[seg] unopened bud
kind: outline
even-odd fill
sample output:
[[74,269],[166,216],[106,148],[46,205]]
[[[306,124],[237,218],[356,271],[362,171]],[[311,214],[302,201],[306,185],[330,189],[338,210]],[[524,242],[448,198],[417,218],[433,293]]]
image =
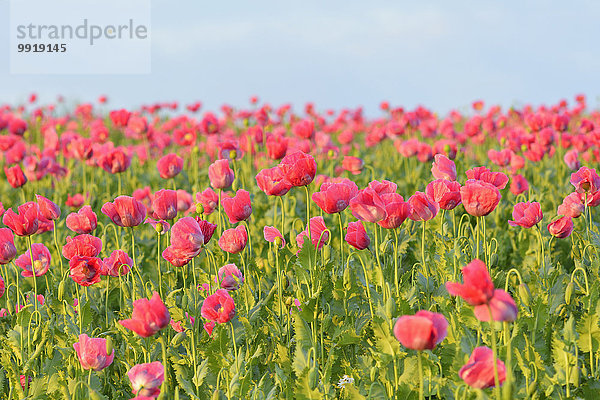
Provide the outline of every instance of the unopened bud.
[[281,237],[277,236],[277,238],[276,236],[274,242],[278,248],[281,248],[283,244],[283,239]]
[[185,332],[180,332],[176,334],[171,341],[171,345],[176,346],[180,345],[184,340],[186,337],[186,336]]
[[200,150],[199,150],[198,146],[194,146],[192,149],[192,151],[194,154],[198,154]]
[[518,292],[521,300],[524,305],[529,306],[530,304],[530,300],[531,296],[530,291],[528,287],[525,283],[523,283],[518,286]]
[[329,158],[333,158],[335,157],[335,153],[334,150],[330,149],[328,152],[328,156]]
[[112,353],[114,348],[114,344],[112,338],[113,337],[108,336],[106,340],[106,353],[109,357],[111,353]]
[[565,302],[568,306],[571,302],[574,288],[574,285],[572,281],[567,285],[565,292]]
[[64,298],[64,294],[66,282],[65,280],[62,280],[59,285],[58,288],[58,300],[62,302]]

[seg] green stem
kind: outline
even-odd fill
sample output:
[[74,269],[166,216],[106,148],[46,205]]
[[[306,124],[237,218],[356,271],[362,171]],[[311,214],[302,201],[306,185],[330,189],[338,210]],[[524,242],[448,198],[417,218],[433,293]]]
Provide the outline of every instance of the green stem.
[[399,270],[398,263],[398,235],[397,228],[394,228],[393,230],[395,238],[394,253],[394,274],[395,284],[396,294],[398,299],[400,298],[399,285],[398,268]]
[[497,360],[497,349],[495,329],[493,316],[491,308],[488,303],[488,309],[490,321],[491,336],[492,348],[493,352],[494,374],[494,390],[496,399],[499,400],[501,399],[499,378]]
[[37,312],[38,308],[37,293],[38,293],[37,288],[37,273],[33,257],[32,241],[31,236],[27,236],[27,240],[30,253],[31,266],[33,274],[32,274],[34,285],[34,309],[36,313],[36,319],[38,319],[39,318]]
[[[380,273],[382,277],[383,275],[383,270],[380,262],[379,251],[379,245],[378,230],[378,226],[379,225],[375,224],[375,230],[374,228],[375,236],[375,250],[377,265]],[[385,290],[384,293],[384,301],[386,300],[385,297]]]
[[120,196],[122,192],[122,180],[121,173],[119,173],[117,174],[118,178],[118,191],[117,196]]
[[429,291],[429,272],[427,269],[427,267],[425,259],[425,238],[426,222],[427,221],[423,220],[422,227],[421,249],[421,260],[423,271],[424,275],[425,273],[427,287],[426,290]]
[[238,368],[238,356],[237,345],[236,341],[235,332],[232,321],[230,321],[231,330],[232,336],[232,343],[233,341],[235,360],[236,364],[236,368]]
[[[131,227],[131,246],[132,256],[134,263],[134,268],[140,280],[140,284],[144,287],[144,281],[142,278],[141,274],[137,265],[135,251],[135,240],[134,229],[135,228]],[[132,300],[135,300],[135,278],[133,278],[132,281]],[[142,296],[144,293],[144,291],[142,291]]]
[[417,351],[418,359],[419,379],[419,399],[422,400],[424,399],[424,383],[423,374],[422,357],[422,353],[421,351]]
[[63,266],[62,255],[58,245],[57,234],[56,226],[56,222],[57,221],[53,220],[53,232],[54,242],[58,258],[59,258],[60,264],[61,277],[64,276],[64,271]]
[[282,322],[283,316],[283,312],[282,289],[282,282],[281,269],[279,263],[279,249],[277,245],[275,245],[276,270],[277,274],[277,280],[278,280],[277,284],[278,292],[279,308],[279,312],[280,322]]
[[480,247],[480,218],[482,217],[475,217],[477,218],[476,237],[477,235],[476,246],[476,259],[479,259]]
[[282,235],[284,235],[285,217],[285,209],[282,196],[278,196],[279,202],[280,202],[281,214],[281,229],[280,231]]
[[110,280],[108,275],[107,274],[106,285],[105,305],[105,310],[106,326],[108,331],[109,324],[108,313],[108,305],[109,291],[110,287],[109,284]]
[[159,279],[159,292],[161,299],[164,299],[162,289],[163,285],[162,282],[162,278],[161,261],[160,263],[161,257],[161,249],[160,247],[161,237],[160,233],[157,233],[157,267]]
[[539,241],[541,252],[541,258],[542,270],[545,278],[547,279],[547,273],[545,263],[545,252],[543,239],[541,227],[540,227],[538,223],[537,228],[539,229],[537,229],[539,237]]
[[222,189],[218,189],[218,225],[219,237],[222,235],[223,231],[224,225],[222,221],[222,207],[221,203],[222,197]]
[[343,226],[341,212],[338,213],[338,217],[340,232],[340,264],[343,264],[344,256],[344,241]]

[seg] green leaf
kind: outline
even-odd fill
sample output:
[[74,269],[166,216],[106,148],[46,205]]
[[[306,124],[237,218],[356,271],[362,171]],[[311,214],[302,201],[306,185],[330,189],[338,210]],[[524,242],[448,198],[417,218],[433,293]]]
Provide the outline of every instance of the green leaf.
[[577,341],[579,348],[584,352],[591,352],[589,351],[597,352],[600,346],[600,325],[599,327],[600,317],[597,313],[587,314],[581,319],[577,325],[577,331],[579,334]]

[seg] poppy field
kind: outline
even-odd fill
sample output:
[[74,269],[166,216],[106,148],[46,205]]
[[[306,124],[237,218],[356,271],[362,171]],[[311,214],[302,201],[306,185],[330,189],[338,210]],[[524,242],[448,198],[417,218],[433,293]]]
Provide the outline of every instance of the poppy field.
[[253,96],[242,109],[224,105],[217,111],[204,110],[201,104],[158,103],[133,109],[113,109],[107,98],[70,106],[62,101],[41,105],[33,94],[27,103],[0,107],[0,161],[5,177],[0,184],[0,399],[543,399],[598,398],[600,360],[600,215],[595,211],[600,202],[600,111],[588,108],[584,95],[549,105],[530,105],[505,109],[475,101],[470,108],[439,115],[423,106],[409,109],[382,102],[376,115],[367,116],[362,109],[322,110],[315,106],[270,105]]

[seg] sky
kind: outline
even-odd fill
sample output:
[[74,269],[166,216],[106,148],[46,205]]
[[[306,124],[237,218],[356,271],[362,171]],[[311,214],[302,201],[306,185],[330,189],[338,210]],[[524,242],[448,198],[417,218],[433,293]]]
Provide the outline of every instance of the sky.
[[[158,101],[203,102],[203,110],[214,110],[226,103],[235,106],[247,106],[249,97],[256,94],[263,101],[275,105],[291,102],[298,111],[309,100],[320,110],[362,106],[369,114],[377,114],[380,101],[386,100],[395,106],[414,107],[421,104],[441,113],[468,107],[474,99],[482,99],[487,103],[505,106],[529,104],[552,104],[564,98],[571,100],[578,93],[587,94],[589,106],[597,106],[600,93],[600,2],[594,1],[336,1],[183,1],[151,0],[151,74],[127,75],[30,75],[10,74],[8,60],[9,44],[7,28],[0,32],[0,104],[22,102],[34,91],[42,103],[52,102],[60,94],[72,101],[92,101],[102,94],[109,96],[111,107],[133,107]],[[8,26],[8,0],[0,0],[0,25]]]

